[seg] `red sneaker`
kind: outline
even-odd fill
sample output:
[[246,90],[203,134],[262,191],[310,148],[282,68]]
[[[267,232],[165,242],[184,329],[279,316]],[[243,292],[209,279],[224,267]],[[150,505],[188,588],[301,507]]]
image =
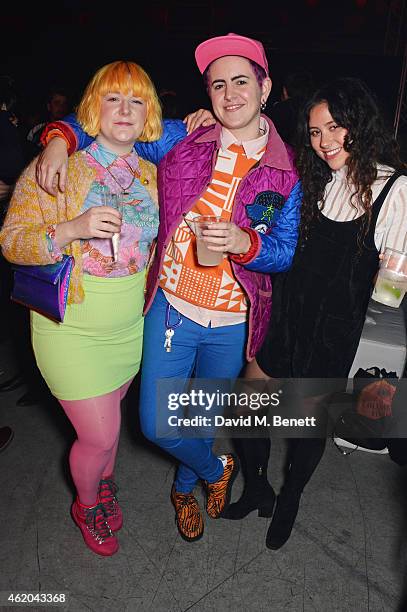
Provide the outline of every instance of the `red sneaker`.
[[72,518],[81,531],[86,545],[95,553],[104,556],[111,556],[117,552],[119,548],[119,544],[117,539],[106,520],[104,506],[100,503],[92,507],[84,506],[76,499],[71,508]]
[[123,522],[123,515],[116,496],[117,490],[119,489],[111,477],[110,478],[102,479],[99,484],[99,491],[98,495],[100,502],[104,507],[106,513],[107,521],[111,529],[115,532],[121,529]]

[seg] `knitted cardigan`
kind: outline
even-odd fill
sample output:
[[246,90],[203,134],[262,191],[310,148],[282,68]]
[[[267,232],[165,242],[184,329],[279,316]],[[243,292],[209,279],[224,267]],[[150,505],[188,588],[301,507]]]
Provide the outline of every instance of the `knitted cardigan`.
[[[0,235],[0,243],[4,257],[12,263],[27,265],[42,265],[54,263],[47,246],[46,234],[47,228],[51,225],[71,220],[81,214],[82,207],[96,174],[95,170],[87,165],[83,153],[79,152],[69,158],[65,192],[53,196],[44,191],[37,183],[35,173],[37,159],[34,159],[24,171],[17,182]],[[64,247],[63,252],[74,257],[75,263],[72,271],[68,295],[68,303],[80,303],[84,300],[82,257],[80,240],[76,240]],[[140,158],[141,183],[147,188],[154,202],[157,202],[157,188],[156,169],[154,165]]]

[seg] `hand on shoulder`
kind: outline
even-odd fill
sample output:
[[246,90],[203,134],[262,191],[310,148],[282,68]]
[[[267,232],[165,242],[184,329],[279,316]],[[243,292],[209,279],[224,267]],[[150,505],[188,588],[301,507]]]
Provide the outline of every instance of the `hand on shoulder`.
[[39,185],[50,194],[56,196],[58,188],[62,193],[65,189],[67,173],[68,159],[67,146],[65,140],[56,136],[48,144],[38,158],[36,169],[36,178]]
[[183,121],[186,125],[187,133],[189,134],[193,131],[200,127],[208,127],[216,123],[216,119],[210,111],[206,109],[199,109],[194,112],[189,114],[185,117]]

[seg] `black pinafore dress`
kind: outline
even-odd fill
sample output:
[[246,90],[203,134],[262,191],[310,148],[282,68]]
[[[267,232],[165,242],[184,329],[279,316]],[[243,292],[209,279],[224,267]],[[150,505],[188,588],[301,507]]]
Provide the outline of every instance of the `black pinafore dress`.
[[374,233],[379,212],[392,185],[401,173],[394,173],[387,181],[372,206],[371,222],[361,250],[358,243],[358,236],[364,215],[347,223],[330,220],[319,211],[311,226],[308,238],[304,245],[297,247],[292,266],[288,272],[276,276],[273,283],[273,306],[269,330],[256,359],[260,367],[268,376],[282,378],[346,378],[353,362],[359,344],[368,304],[373,288],[373,281],[379,267],[379,255],[374,242]]

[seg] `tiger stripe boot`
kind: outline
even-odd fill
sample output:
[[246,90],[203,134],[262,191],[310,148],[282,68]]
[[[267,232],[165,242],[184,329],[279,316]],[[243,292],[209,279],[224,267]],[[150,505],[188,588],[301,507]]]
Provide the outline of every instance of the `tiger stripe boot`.
[[206,509],[209,516],[215,519],[220,518],[226,510],[230,502],[232,486],[235,479],[239,471],[239,462],[236,456],[232,454],[227,454],[219,457],[223,464],[224,470],[222,476],[216,481],[212,483],[206,482],[207,498],[207,502]]
[[176,515],[175,517],[179,533],[184,540],[190,542],[198,540],[202,537],[204,530],[203,518],[197,501],[195,497],[192,493],[181,493],[177,492],[174,484],[171,491],[171,500],[174,506]]

